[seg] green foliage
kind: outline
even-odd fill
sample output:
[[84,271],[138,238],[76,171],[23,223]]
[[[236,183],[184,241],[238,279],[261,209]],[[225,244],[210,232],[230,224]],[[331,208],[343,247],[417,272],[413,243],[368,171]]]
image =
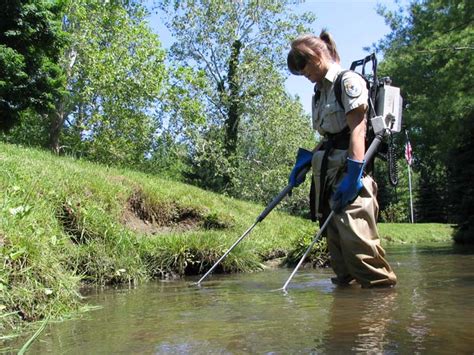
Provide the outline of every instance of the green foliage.
[[[296,153],[299,147],[303,147],[309,150],[314,149],[315,139],[310,126],[310,119],[305,114],[295,98],[289,97],[281,87],[276,86],[273,90],[265,94],[265,99],[255,104],[252,108],[253,115],[249,115],[249,119],[243,123],[238,154],[239,159],[238,168],[234,176],[234,189],[233,194],[241,198],[268,203],[287,185],[289,174],[295,162]],[[306,184],[294,190],[292,198],[283,200],[282,207],[286,210],[304,215],[309,208],[308,198],[311,173],[308,173]]]
[[460,134],[460,138],[459,147],[453,150],[448,168],[448,175],[451,181],[450,190],[451,206],[453,206],[453,218],[458,227],[455,236],[455,240],[460,243],[474,243],[474,190],[472,182],[472,173],[474,169],[474,109],[467,119],[463,134]]
[[392,244],[424,244],[433,242],[442,243],[451,242],[454,230],[453,226],[447,224],[425,223],[418,223],[414,224],[408,223],[398,223],[394,224],[390,223],[378,223],[380,238],[383,246],[387,243]]
[[[323,238],[313,246],[312,250],[308,254],[305,259],[305,263],[309,264],[313,267],[325,267],[329,266],[329,256],[328,251],[327,242],[325,238]],[[291,266],[296,266],[301,259],[309,246],[313,242],[314,236],[310,234],[309,235],[305,235],[294,241],[294,246],[293,244],[292,250],[285,259],[285,263]]]
[[[374,178],[378,185],[377,200],[379,204],[379,219],[381,222],[396,223],[410,222],[410,207],[409,182],[407,162],[404,158],[397,159],[398,183],[396,186],[392,186],[389,181],[388,172],[388,164],[380,158],[375,160]],[[412,190],[413,200],[416,201],[419,193],[419,174],[411,170]],[[404,144],[403,139],[399,139],[399,143],[395,143],[398,151],[397,156],[403,156]],[[414,206],[415,221],[417,221],[417,213],[416,206]]]
[[65,269],[66,240],[60,233],[56,225],[52,219],[38,218],[38,211],[51,211],[47,200],[39,201],[34,197],[38,183],[37,178],[28,179],[24,176],[15,174],[8,174],[4,172],[0,177],[0,185],[3,191],[0,206],[0,253],[2,260],[0,271],[0,305],[3,314],[9,315],[0,320],[0,328],[4,334],[16,324],[21,321],[35,321],[50,313],[56,317],[78,307],[79,298],[77,292],[77,278]]
[[[225,253],[229,246],[229,240],[222,241],[215,234],[211,233],[207,235],[183,237],[177,236],[173,236],[163,239],[155,239],[147,243],[143,251],[142,257],[145,261],[148,269],[151,273],[150,277],[169,278],[174,278],[186,275],[194,275],[203,274],[212,267],[217,260]],[[216,273],[249,272],[262,269],[262,265],[259,260],[258,255],[249,251],[247,248],[240,247],[235,249],[217,268]]]
[[406,222],[409,217],[407,219],[407,208],[406,204],[402,202],[392,203],[387,206],[381,211],[380,216],[380,221],[388,223],[401,223]]
[[120,164],[138,165],[144,161],[145,156],[152,148],[153,135],[158,127],[152,116],[152,111],[161,94],[166,78],[166,70],[164,64],[164,54],[157,36],[153,34],[146,20],[147,12],[137,3],[131,8],[118,4],[83,1],[70,1],[66,10],[65,26],[73,40],[65,53],[64,64],[69,69],[68,84],[70,94],[63,113],[63,120],[67,118],[64,142],[73,151],[79,149],[91,159],[97,161],[113,161]]
[[26,1],[13,0],[1,4],[0,13],[0,130],[5,130],[10,128],[18,121],[20,113],[29,107],[36,112],[43,114],[50,112],[56,101],[63,93],[63,73],[58,63],[64,40],[60,25],[60,14],[62,5],[60,1]]
[[46,147],[48,144],[48,127],[45,123],[44,119],[39,117],[37,111],[30,109],[26,109],[19,114],[19,122],[7,132],[0,133],[0,138],[2,141],[26,146],[37,147]]
[[450,198],[448,167],[453,151],[458,150],[463,139],[458,139],[468,133],[464,130],[474,106],[474,98],[472,85],[474,60],[472,41],[474,34],[473,20],[474,6],[472,2],[460,0],[451,1],[441,0],[413,1],[406,9],[395,12],[380,8],[380,12],[391,27],[392,33],[378,44],[378,49],[384,52],[384,61],[381,67],[382,72],[391,76],[394,80],[394,84],[401,87],[407,107],[404,113],[404,120],[411,134],[415,157],[415,169],[419,171],[420,180],[417,207],[417,216],[419,221],[454,221],[453,206],[460,204]]
[[[24,122],[4,140],[32,145],[48,146],[57,153],[61,152],[81,156],[86,156],[92,160],[137,166],[146,165],[146,160],[151,154],[158,143],[154,137],[160,127],[159,114],[154,111],[164,106],[162,98],[169,79],[164,63],[165,55],[157,35],[152,32],[147,21],[148,14],[140,1],[102,2],[82,0],[80,1],[64,1],[61,9],[63,31],[67,34],[68,41],[61,52],[61,58],[56,58],[65,77],[65,81],[61,82],[63,92],[49,107],[48,115],[39,116],[30,111],[23,115]],[[27,140],[30,135],[33,139]]]
[[[186,174],[190,180],[204,187],[246,198],[250,195],[249,186],[264,186],[264,191],[256,191],[251,198],[260,202],[268,199],[269,189],[272,193],[280,187],[260,181],[264,174],[263,170],[270,167],[273,171],[268,174],[282,180],[281,176],[286,173],[298,145],[308,144],[309,130],[300,128],[308,124],[299,103],[284,92],[285,56],[291,38],[306,30],[305,26],[314,19],[310,14],[294,15],[290,1],[261,2],[189,1],[157,1],[158,6],[167,16],[167,24],[176,41],[171,50],[172,57],[187,68],[192,68],[199,76],[198,89],[195,83],[188,81],[180,83],[190,93],[198,91],[201,111],[199,123],[184,125],[177,135],[184,135],[189,144],[191,170]],[[287,127],[298,127],[293,130],[289,129],[284,141],[281,132],[271,133],[281,121],[285,121]],[[256,170],[255,161],[264,164],[259,174],[248,174]],[[275,164],[277,154],[283,150],[286,154]],[[267,143],[262,139],[280,138]],[[273,177],[271,183],[277,182]]]

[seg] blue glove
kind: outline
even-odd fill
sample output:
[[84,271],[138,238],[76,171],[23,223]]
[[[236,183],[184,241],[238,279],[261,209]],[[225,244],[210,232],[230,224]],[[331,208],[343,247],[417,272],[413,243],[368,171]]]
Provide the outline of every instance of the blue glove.
[[355,200],[363,186],[361,179],[363,174],[364,166],[365,161],[359,161],[347,158],[347,173],[338,187],[332,198],[332,205],[333,209],[336,213],[340,213],[346,206]]
[[312,152],[299,147],[296,159],[295,165],[292,170],[289,177],[289,184],[294,187],[298,186],[305,181],[305,175],[304,175],[298,179],[298,174],[305,168],[311,165],[313,154]]

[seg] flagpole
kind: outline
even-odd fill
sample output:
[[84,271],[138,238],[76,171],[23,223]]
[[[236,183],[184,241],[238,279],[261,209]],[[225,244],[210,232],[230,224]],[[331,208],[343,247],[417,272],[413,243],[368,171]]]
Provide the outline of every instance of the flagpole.
[[414,222],[413,203],[412,192],[411,173],[412,155],[412,150],[410,142],[408,137],[408,133],[405,129],[406,139],[405,152],[405,156],[407,163],[408,172],[409,184],[410,206],[411,223],[415,223]]
[[411,221],[411,223],[415,223],[414,222],[413,205],[412,192],[411,173],[411,168],[409,164],[407,164],[409,181],[409,187],[410,203]]

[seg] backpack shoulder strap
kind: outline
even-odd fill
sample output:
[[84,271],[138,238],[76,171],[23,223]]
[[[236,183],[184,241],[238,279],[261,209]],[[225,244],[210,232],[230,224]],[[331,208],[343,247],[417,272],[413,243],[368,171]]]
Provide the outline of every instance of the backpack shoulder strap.
[[344,70],[339,73],[334,83],[334,87],[335,95],[336,99],[340,106],[340,107],[344,109],[344,107],[342,101],[342,77],[343,77],[345,73],[349,72],[351,70]]
[[314,86],[314,96],[315,102],[319,101],[321,95],[321,91],[320,91],[318,86],[316,83]]

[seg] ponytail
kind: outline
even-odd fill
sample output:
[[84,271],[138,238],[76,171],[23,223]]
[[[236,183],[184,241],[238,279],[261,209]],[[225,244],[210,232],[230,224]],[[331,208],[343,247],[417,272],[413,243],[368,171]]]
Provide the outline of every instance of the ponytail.
[[319,36],[322,41],[326,44],[328,51],[331,57],[336,63],[340,63],[340,58],[337,49],[336,44],[331,34],[325,29],[323,29],[320,34]]

